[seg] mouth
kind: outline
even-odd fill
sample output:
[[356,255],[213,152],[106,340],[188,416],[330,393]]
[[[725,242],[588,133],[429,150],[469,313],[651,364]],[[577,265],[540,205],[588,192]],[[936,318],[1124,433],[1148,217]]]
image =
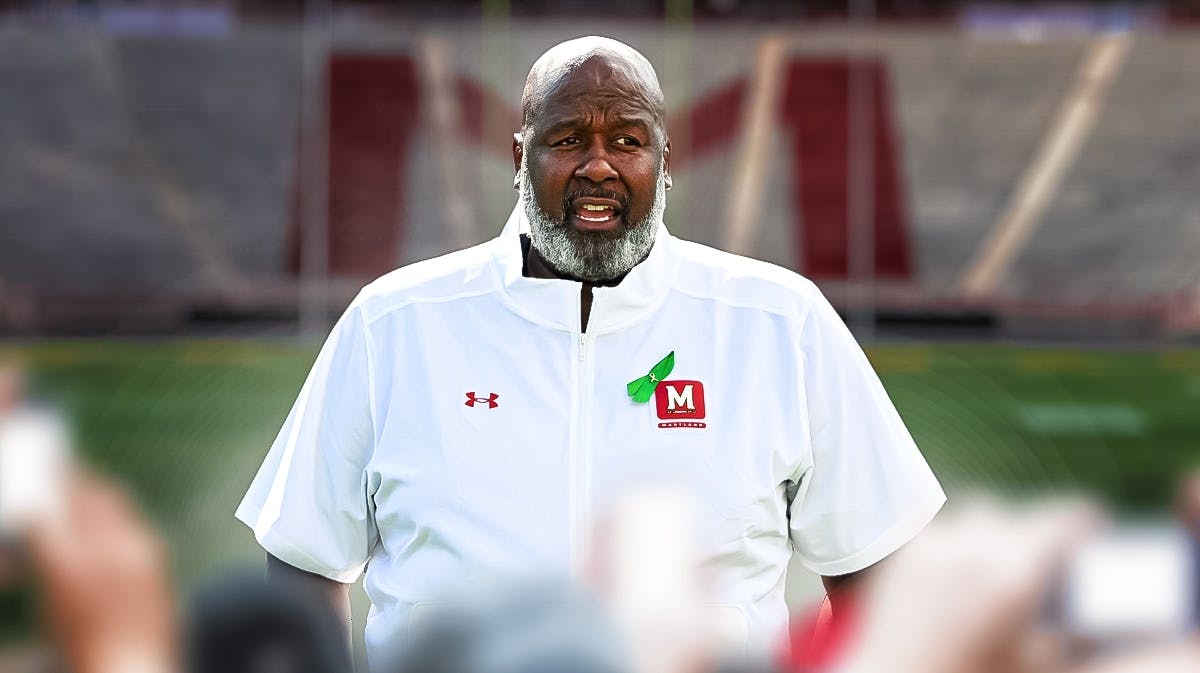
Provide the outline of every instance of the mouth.
[[578,229],[590,231],[600,231],[613,229],[620,224],[623,211],[621,203],[613,199],[593,197],[580,197],[572,200],[568,211],[571,224]]

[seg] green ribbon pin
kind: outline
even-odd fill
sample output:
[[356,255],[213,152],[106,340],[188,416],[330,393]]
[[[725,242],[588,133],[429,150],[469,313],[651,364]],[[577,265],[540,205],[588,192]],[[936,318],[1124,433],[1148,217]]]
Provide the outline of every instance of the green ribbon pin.
[[646,403],[654,393],[657,385],[669,375],[673,369],[675,359],[674,350],[652,367],[648,374],[628,383],[627,391],[635,403]]

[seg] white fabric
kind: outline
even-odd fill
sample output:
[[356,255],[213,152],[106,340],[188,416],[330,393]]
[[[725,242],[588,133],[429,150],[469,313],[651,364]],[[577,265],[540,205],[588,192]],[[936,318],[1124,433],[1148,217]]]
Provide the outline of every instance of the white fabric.
[[[580,285],[574,282],[522,277],[520,205],[499,237],[485,244],[396,270],[366,287],[336,326],[237,513],[268,552],[292,565],[343,582],[355,581],[369,560],[365,586],[373,605],[365,637],[372,661],[427,601],[467,578],[514,570],[575,574],[583,567],[588,521],[632,485],[654,483],[686,488],[697,496],[711,602],[753,643],[768,643],[785,628],[784,574],[793,549],[805,566],[826,576],[854,572],[880,560],[916,534],[937,512],[945,498],[858,345],[814,284],[789,270],[675,239],[661,226],[651,255],[615,287],[595,287],[588,332],[579,333]],[[671,350],[676,366],[667,379],[701,381],[706,406],[705,427],[660,427],[655,401],[638,405],[626,394],[626,383],[644,374]],[[497,404],[467,404],[468,393]]]

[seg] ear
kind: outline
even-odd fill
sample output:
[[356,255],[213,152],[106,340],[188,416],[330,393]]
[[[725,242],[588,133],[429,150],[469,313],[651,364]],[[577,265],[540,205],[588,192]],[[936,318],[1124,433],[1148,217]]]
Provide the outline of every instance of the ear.
[[670,172],[670,165],[671,143],[668,137],[664,145],[663,154],[662,168],[664,176],[665,189],[670,190],[672,186],[672,180]]
[[514,188],[519,189],[520,170],[521,166],[523,153],[522,140],[522,135],[520,131],[513,134],[513,140],[512,149],[515,175],[514,180]]

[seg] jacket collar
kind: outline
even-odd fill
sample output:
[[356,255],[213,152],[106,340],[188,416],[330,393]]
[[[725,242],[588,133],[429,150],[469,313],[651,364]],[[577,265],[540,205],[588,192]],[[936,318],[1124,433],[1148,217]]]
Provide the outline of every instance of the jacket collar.
[[[523,203],[519,199],[500,235],[492,241],[494,265],[499,275],[506,300],[515,311],[536,322],[568,331],[578,332],[582,282],[559,279],[531,278],[522,275],[524,262],[519,235],[530,231]],[[660,220],[654,245],[646,259],[633,268],[620,283],[612,287],[594,286],[587,333],[596,334],[618,330],[648,318],[663,301],[673,282],[676,264],[675,248],[676,242]]]

